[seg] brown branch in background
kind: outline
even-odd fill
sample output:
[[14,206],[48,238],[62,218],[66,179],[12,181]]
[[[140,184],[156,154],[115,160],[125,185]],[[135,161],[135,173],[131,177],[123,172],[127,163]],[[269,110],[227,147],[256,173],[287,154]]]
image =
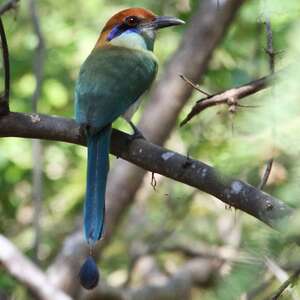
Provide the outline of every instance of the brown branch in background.
[[238,100],[254,94],[270,86],[274,83],[275,75],[269,75],[243,85],[238,87],[232,88],[223,92],[215,94],[199,100],[194,106],[189,114],[185,118],[181,123],[180,126],[182,126],[189,122],[191,119],[207,108],[210,107],[223,104],[227,104],[228,106],[232,106],[232,99],[235,99],[236,105],[243,107],[242,105],[238,104]]
[[[171,224],[170,230],[165,229],[164,221],[156,225],[157,229],[153,228],[150,236],[146,233],[142,240],[135,239],[130,248],[130,254],[133,259],[132,263],[137,264],[130,269],[129,275],[139,276],[143,284],[139,289],[138,294],[136,288],[127,288],[123,285],[123,291],[125,290],[127,295],[133,295],[127,299],[138,299],[149,300],[156,299],[173,300],[192,299],[191,287],[205,287],[209,284],[213,284],[213,280],[219,277],[221,270],[229,265],[229,260],[238,261],[236,256],[240,256],[240,261],[249,262],[249,255],[239,254],[238,250],[240,237],[236,234],[239,230],[235,225],[227,231],[227,238],[223,240],[224,244],[222,247],[212,247],[198,242],[190,244],[186,241],[179,242],[178,247],[173,244],[177,239],[175,235],[172,240],[167,241],[171,236],[175,230]],[[168,251],[175,252],[188,256],[188,261],[177,266],[176,270],[167,270],[166,265],[159,264],[155,254],[167,253]],[[188,197],[191,202],[196,193],[193,191]],[[99,294],[98,298],[96,296],[87,299],[103,299]],[[178,219],[183,220],[180,217],[173,221],[178,223]],[[182,216],[186,214],[186,211],[179,214]],[[232,238],[236,240],[232,244]],[[170,284],[173,280],[174,284]],[[155,282],[159,283],[156,286]],[[220,230],[219,234],[222,234]],[[177,216],[178,214],[174,211]]]
[[300,273],[300,268],[297,269],[299,270],[297,270],[284,282],[282,284],[279,288],[277,292],[272,296],[271,300],[278,300],[283,293],[288,287],[289,285],[293,285],[299,279]]
[[263,190],[269,178],[272,168],[274,160],[273,158],[271,159],[267,162],[266,168],[261,181],[260,185],[257,187],[261,190]]
[[[32,195],[34,211],[33,220],[34,234],[35,232],[33,247],[35,257],[35,261],[38,262],[40,244],[41,234],[41,221],[42,209],[43,187],[43,146],[41,140],[32,140],[32,156],[33,160],[32,181]],[[41,93],[43,78],[44,65],[45,53],[45,45],[44,38],[42,33],[35,0],[29,0],[29,12],[33,26],[33,30],[37,39],[37,45],[35,51],[33,65],[34,74],[35,78],[35,89],[32,96],[32,109],[35,114],[37,111],[37,106]]]
[[25,256],[6,238],[2,235],[0,235],[0,264],[15,278],[26,286],[33,294],[37,299],[46,300],[71,300],[71,297],[64,293],[49,282],[49,280],[42,270],[41,270],[34,264]]
[[[190,290],[193,284],[205,286],[214,276],[222,264],[218,260],[214,261],[208,259],[194,258],[189,262],[185,264],[173,275],[166,279],[165,283],[158,286],[147,284],[139,288],[124,288],[124,289],[108,286],[103,279],[98,287],[91,292],[87,292],[80,298],[87,299],[112,299],[116,300],[135,299],[141,299],[145,300],[156,299],[177,300],[186,299],[190,299]],[[69,300],[74,299],[50,283],[48,276],[24,255],[4,236],[0,235],[0,265],[4,267],[10,275],[27,287],[33,295],[34,299],[47,300]],[[73,280],[76,281],[76,275],[73,274]]]
[[10,86],[10,71],[9,56],[9,52],[7,43],[6,36],[2,20],[0,17],[0,29],[1,45],[2,57],[4,73],[4,91],[2,95],[0,97],[0,116],[5,115],[9,113],[9,106]]
[[9,10],[14,9],[18,8],[17,7],[17,3],[18,5],[19,0],[8,0],[7,2],[3,3],[0,7],[0,16],[2,15]]
[[194,285],[205,287],[214,280],[222,264],[222,262],[209,259],[195,258],[182,265],[176,272],[167,277],[158,267],[154,260],[150,257],[147,257],[149,269],[145,271],[148,276],[154,278],[160,278],[160,284],[147,283],[140,287],[124,289],[123,290],[115,288],[115,294],[107,293],[105,287],[100,286],[91,292],[87,294],[82,298],[86,300],[107,299],[121,300],[130,299],[157,300],[161,299],[168,300],[192,300],[191,290]]

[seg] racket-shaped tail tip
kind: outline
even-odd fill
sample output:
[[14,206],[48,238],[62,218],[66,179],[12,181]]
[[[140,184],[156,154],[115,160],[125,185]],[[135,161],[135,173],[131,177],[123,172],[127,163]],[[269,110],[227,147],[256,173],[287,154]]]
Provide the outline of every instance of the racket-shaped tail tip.
[[80,283],[84,288],[89,290],[95,288],[98,284],[100,277],[99,271],[94,259],[90,256],[88,256],[86,260],[83,265],[82,265],[79,273],[79,277]]

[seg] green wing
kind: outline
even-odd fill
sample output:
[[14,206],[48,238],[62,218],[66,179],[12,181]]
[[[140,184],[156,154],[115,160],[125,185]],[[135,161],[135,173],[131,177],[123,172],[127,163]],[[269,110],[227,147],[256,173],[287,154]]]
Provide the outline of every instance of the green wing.
[[100,129],[113,122],[119,116],[125,112],[150,86],[154,79],[157,72],[157,62],[152,52],[148,51],[131,49],[113,46],[96,49],[91,53],[82,66],[76,86],[75,91],[75,112],[76,120],[80,123],[89,125],[96,129]]

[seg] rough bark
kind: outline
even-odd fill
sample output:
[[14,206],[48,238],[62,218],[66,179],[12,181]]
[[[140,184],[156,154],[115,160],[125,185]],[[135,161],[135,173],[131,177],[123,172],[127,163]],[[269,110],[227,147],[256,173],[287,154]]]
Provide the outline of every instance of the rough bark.
[[[290,216],[293,210],[283,202],[240,180],[230,178],[222,176],[216,169],[200,161],[196,160],[159,146],[142,139],[132,140],[129,135],[117,130],[113,130],[111,148],[111,153],[128,161],[140,167],[142,171],[146,170],[160,174],[199,189],[218,198],[225,203],[231,206],[241,210],[255,217],[265,223],[273,227],[277,227],[277,224],[286,216]],[[78,144],[85,145],[84,136],[80,134],[80,128],[73,120],[36,114],[32,115],[17,113],[11,113],[8,115],[0,118],[0,137],[9,136],[57,140]],[[123,191],[120,189],[119,194]]]

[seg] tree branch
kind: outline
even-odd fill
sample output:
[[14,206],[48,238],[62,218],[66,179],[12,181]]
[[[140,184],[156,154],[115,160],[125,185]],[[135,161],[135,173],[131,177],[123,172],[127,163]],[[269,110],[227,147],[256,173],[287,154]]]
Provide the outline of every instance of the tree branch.
[[43,272],[26,257],[7,239],[4,236],[0,235],[0,262],[8,271],[11,275],[28,287],[37,298],[43,300],[71,300],[71,298],[67,295],[51,284],[48,279]]
[[[218,198],[225,203],[249,214],[272,227],[276,227],[278,221],[292,213],[292,209],[279,200],[242,181],[224,177],[215,169],[201,162],[150,143],[144,140],[130,140],[129,135],[114,129],[112,137],[111,153],[128,161],[133,163],[146,170],[160,174],[199,189]],[[62,141],[76,144],[85,145],[85,141],[84,136],[80,134],[80,129],[74,120],[35,114],[10,113],[0,119],[0,137],[7,137],[12,136],[16,137],[35,138]]]
[[222,265],[224,263],[217,260],[206,259],[200,258],[194,258],[184,264],[173,274],[169,278],[159,272],[154,272],[156,276],[160,276],[160,284],[151,282],[137,288],[130,288],[122,289],[114,288],[114,289],[107,287],[104,283],[90,293],[87,293],[83,299],[88,300],[106,299],[117,300],[126,300],[124,299],[139,300],[141,299],[146,300],[158,299],[171,300],[180,300],[182,299],[191,300],[191,289],[193,285],[206,286],[211,282]]
[[9,106],[10,86],[10,69],[9,56],[9,52],[7,43],[6,36],[2,20],[0,17],[0,33],[1,43],[2,57],[4,73],[4,91],[2,95],[0,97],[0,116],[9,113]]
[[273,85],[275,79],[275,75],[269,75],[240,86],[232,88],[223,92],[212,95],[199,100],[194,106],[189,114],[185,118],[181,123],[180,126],[182,126],[189,122],[191,119],[207,108],[218,105],[225,104],[231,105],[231,99],[237,101],[248,96],[256,93]]
[[[189,299],[190,289],[193,284],[206,285],[213,277],[223,263],[217,259],[215,260],[197,257],[191,260],[178,269],[176,273],[165,280],[164,284],[148,284],[139,288],[128,288],[124,289],[112,287],[102,281],[98,287],[91,292],[85,292],[83,298],[87,300],[98,299],[124,300],[129,299],[164,299],[169,300]],[[10,274],[25,285],[38,299],[45,300],[71,300],[71,297],[65,294],[49,283],[48,277],[35,265],[25,256],[7,239],[0,234],[0,262]],[[76,277],[72,279],[76,282]]]

